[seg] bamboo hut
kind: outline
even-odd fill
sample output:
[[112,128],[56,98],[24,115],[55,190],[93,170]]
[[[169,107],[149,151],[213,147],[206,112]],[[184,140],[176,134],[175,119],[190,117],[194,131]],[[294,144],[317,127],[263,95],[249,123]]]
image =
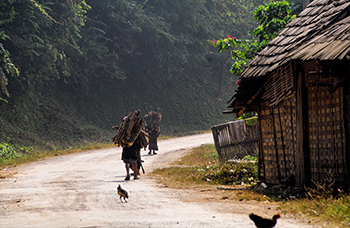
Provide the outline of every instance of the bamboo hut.
[[335,186],[349,186],[350,175],[350,154],[349,150],[350,142],[350,119],[349,115],[350,103],[349,95],[350,57],[350,0],[315,0],[310,3],[283,31],[262,50],[240,77],[240,84],[225,113],[236,113],[238,117],[244,112],[258,111],[260,128],[259,163],[260,179],[269,185],[277,185],[292,175],[295,179],[295,185],[301,187],[323,182],[330,174],[334,179]]

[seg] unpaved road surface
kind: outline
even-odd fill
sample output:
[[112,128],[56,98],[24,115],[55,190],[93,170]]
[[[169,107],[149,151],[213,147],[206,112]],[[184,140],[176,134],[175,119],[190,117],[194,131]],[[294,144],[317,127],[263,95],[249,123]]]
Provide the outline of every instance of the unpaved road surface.
[[[255,227],[246,214],[239,214],[240,205],[226,205],[221,207],[220,202],[211,202],[191,200],[192,192],[158,187],[156,182],[146,175],[141,175],[141,179],[137,180],[124,181],[125,175],[124,163],[120,160],[121,154],[121,148],[111,148],[55,157],[13,168],[7,171],[16,173],[11,177],[0,180],[0,227],[238,227],[253,228]],[[142,149],[142,157],[145,169],[147,173],[156,168],[166,166],[169,162],[177,160],[192,148],[205,144],[213,143],[211,133],[202,134],[163,140],[158,141],[160,150],[158,155],[149,155]],[[311,227],[302,224],[295,220],[281,218],[276,227],[281,228]],[[128,203],[121,203],[116,192],[117,185],[119,184],[130,193]],[[226,208],[237,208],[237,214]]]

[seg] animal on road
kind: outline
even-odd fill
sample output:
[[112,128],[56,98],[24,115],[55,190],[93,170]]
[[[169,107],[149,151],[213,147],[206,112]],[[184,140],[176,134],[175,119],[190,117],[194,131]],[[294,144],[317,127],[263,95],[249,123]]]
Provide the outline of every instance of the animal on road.
[[276,225],[277,221],[277,219],[281,217],[280,214],[277,214],[272,217],[272,219],[263,218],[259,216],[252,213],[249,216],[252,221],[254,222],[256,227],[259,228],[272,228]]
[[127,202],[126,199],[127,197],[128,199],[128,192],[125,190],[121,188],[120,183],[117,188],[117,192],[120,197],[120,201],[123,202],[122,199],[123,198],[125,202]]

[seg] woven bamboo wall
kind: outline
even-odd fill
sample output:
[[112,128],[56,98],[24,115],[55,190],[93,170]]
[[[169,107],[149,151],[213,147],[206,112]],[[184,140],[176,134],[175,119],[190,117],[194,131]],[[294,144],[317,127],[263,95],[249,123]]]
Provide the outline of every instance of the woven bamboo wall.
[[273,74],[267,79],[267,84],[265,88],[264,87],[265,91],[262,97],[262,100],[266,101],[267,99],[269,102],[269,106],[275,106],[277,105],[283,100],[287,97],[293,95],[294,84],[293,81],[293,74],[292,63],[290,63],[283,66],[281,67]]
[[[333,93],[329,93],[329,87],[325,86],[316,86],[320,84],[332,84],[336,82],[337,78],[330,75],[321,74],[322,72],[322,65],[317,68],[313,61],[304,65],[306,78],[306,82],[308,97],[307,103],[308,105],[307,121],[308,125],[308,132],[310,167],[309,167],[311,178],[314,182],[322,183],[330,176],[335,176],[335,185],[338,186],[344,185],[347,180],[346,157],[346,139],[344,125],[344,115],[343,88],[339,88]],[[314,69],[317,73],[313,75],[308,75],[308,73]]]
[[270,83],[268,83],[262,96],[262,102],[260,103],[259,114],[261,129],[261,143],[260,147],[262,151],[260,158],[262,165],[260,166],[263,170],[262,174],[267,184],[279,184],[280,182],[291,174],[295,174],[296,127],[296,102],[293,77],[293,71],[292,62],[280,68],[266,80]]
[[[268,79],[271,83],[266,88],[259,106],[259,120],[261,135],[260,156],[259,156],[262,172],[262,179],[268,184],[280,184],[280,181],[292,174],[294,174],[298,180],[302,180],[298,185],[302,185],[313,181],[321,183],[331,176],[335,178],[335,186],[342,186],[349,182],[349,174],[347,173],[346,140],[344,114],[343,88],[339,87],[331,94],[330,89],[339,79],[339,75],[332,75],[337,70],[337,74],[339,74],[339,69],[332,69],[333,65],[324,66],[316,61],[303,62],[303,73],[305,80],[305,93],[302,97],[303,106],[308,110],[303,110],[304,116],[297,113],[297,103],[295,93],[289,78],[292,74],[287,72],[291,72],[289,66],[286,66],[284,71],[278,71]],[[296,136],[298,129],[304,129],[305,138]],[[305,120],[306,128],[297,125],[296,123],[303,124],[303,121],[297,121],[297,116]],[[303,141],[306,147],[298,147],[298,145],[303,145]]]
[[285,100],[284,100],[274,107],[270,107],[270,102],[266,101],[261,104],[259,116],[260,119],[262,139],[261,146],[262,154],[263,172],[264,180],[266,183],[271,185],[276,184],[280,184],[280,181],[286,178],[291,174],[295,174],[295,165],[296,125],[296,120],[295,97],[291,97]]
[[277,147],[280,165],[281,179],[283,180],[291,174],[295,174],[295,166],[296,160],[295,162],[296,142],[297,139],[296,134],[296,100],[295,96],[287,99],[282,102],[276,107],[274,109],[276,114],[275,115],[276,122],[278,123],[275,128],[277,131],[277,141],[281,141],[281,145]]

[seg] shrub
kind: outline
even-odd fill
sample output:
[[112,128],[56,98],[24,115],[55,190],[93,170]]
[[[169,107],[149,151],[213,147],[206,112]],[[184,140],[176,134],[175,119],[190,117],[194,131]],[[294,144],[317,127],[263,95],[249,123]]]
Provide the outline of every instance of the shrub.
[[15,150],[14,146],[9,143],[0,143],[0,161],[3,161],[13,159],[19,157]]
[[220,166],[212,167],[208,169],[203,179],[207,181],[212,181],[215,183],[227,185],[230,184],[255,184],[258,180],[257,164],[249,162],[232,162],[230,163],[226,163]]
[[258,160],[257,156],[255,156],[247,155],[243,157],[243,160],[245,160],[253,162],[258,162]]

